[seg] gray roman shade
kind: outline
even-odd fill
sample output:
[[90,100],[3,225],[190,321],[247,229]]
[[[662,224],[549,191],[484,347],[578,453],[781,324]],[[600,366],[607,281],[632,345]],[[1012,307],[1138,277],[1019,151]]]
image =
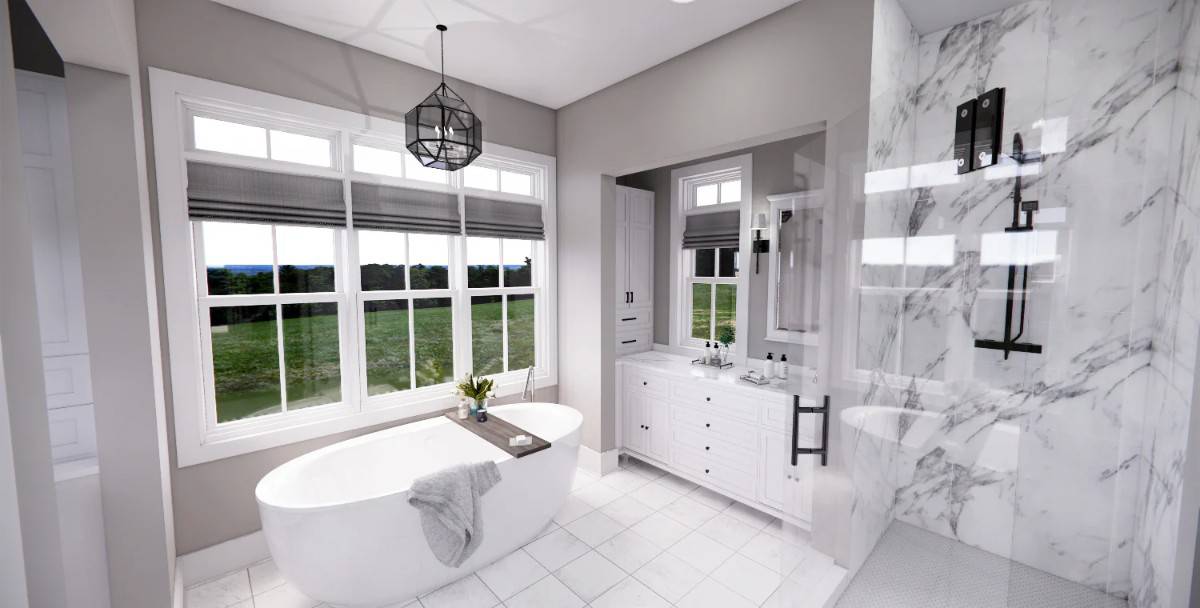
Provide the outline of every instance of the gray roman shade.
[[233,167],[197,162],[187,162],[188,184],[187,189],[189,217],[194,220],[217,220],[345,227],[346,213],[342,180]]
[[544,226],[541,205],[537,204],[512,202],[468,195],[465,200],[465,208],[466,216],[465,227],[467,236],[481,236],[531,240],[544,240]]
[[351,189],[354,228],[359,228],[424,233],[447,234],[459,234],[461,229],[457,194],[438,192],[353,181]]
[[740,212],[735,210],[710,213],[701,213],[686,216],[682,247],[686,249],[694,249],[720,247],[739,247]]

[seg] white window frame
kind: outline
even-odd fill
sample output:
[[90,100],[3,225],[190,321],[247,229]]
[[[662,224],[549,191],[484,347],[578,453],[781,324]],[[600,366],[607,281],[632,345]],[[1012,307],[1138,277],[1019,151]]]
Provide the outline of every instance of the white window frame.
[[[733,210],[739,210],[739,266],[745,266],[751,243],[749,227],[752,213],[753,177],[752,154],[743,154],[679,168],[671,171],[671,198],[673,202],[673,216],[671,224],[671,235],[673,247],[670,265],[672,288],[670,294],[670,324],[669,341],[672,348],[701,352],[704,340],[691,339],[691,292],[693,253],[682,248],[683,232],[687,216]],[[736,306],[736,340],[730,349],[736,363],[745,364],[748,329],[749,273],[739,267],[738,277],[731,279],[713,278],[718,281],[731,283],[737,285]],[[696,207],[693,202],[695,188],[706,183],[727,181],[735,176],[741,180],[741,201]]]
[[[149,67],[163,279],[178,466],[184,467],[450,408],[454,403],[449,382],[366,398],[362,307],[364,299],[388,299],[391,292],[361,292],[357,240],[348,216],[346,229],[337,229],[337,293],[328,294],[284,294],[265,296],[227,296],[253,301],[318,301],[323,297],[339,303],[343,402],[215,425],[207,424],[209,410],[213,410],[212,380],[202,333],[208,315],[201,315],[196,243],[186,201],[186,162],[190,159],[227,165],[343,179],[349,217],[353,212],[349,197],[351,180],[458,193],[460,211],[470,190],[462,188],[457,172],[443,185],[434,182],[352,172],[352,141],[404,142],[405,125],[401,122],[379,118]],[[533,287],[519,288],[536,295],[534,387],[557,385],[556,216],[555,157],[484,142],[480,162],[493,166],[518,167],[536,177],[534,197],[486,191],[488,197],[543,205],[546,238],[535,246]],[[331,168],[191,149],[191,112],[216,113],[236,121],[333,138]],[[471,369],[470,295],[484,295],[466,289],[465,237],[450,237],[449,290],[404,290],[402,298],[452,297],[455,377]],[[497,396],[519,394],[525,378],[524,369],[495,375]]]

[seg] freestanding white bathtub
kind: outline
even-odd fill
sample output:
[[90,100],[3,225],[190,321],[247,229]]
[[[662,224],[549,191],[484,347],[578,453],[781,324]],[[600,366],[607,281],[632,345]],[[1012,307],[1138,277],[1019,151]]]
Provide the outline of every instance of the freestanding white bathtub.
[[[528,543],[548,524],[564,502],[572,486],[580,442],[581,413],[567,406],[545,403],[496,406],[488,412],[550,441],[551,448],[517,460],[451,421],[439,417],[396,427],[334,444],[289,461],[267,474],[255,489],[265,536],[272,556],[283,576],[309,597],[338,606],[375,607],[421,595],[471,573]],[[423,535],[417,510],[407,503],[413,479],[455,464],[488,460],[497,462],[503,480],[483,496],[483,541],[473,555],[458,568],[446,567],[433,556]]]

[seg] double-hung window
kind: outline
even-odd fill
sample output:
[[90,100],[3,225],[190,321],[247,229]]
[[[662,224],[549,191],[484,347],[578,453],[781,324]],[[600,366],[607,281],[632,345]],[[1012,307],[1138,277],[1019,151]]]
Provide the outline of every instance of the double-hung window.
[[699,347],[708,342],[723,341],[732,336],[735,353],[745,327],[744,311],[747,297],[747,279],[740,269],[743,248],[746,244],[747,222],[750,208],[751,158],[745,155],[672,170],[672,195],[678,220],[672,223],[672,237],[678,246],[671,264],[676,283],[672,293],[672,344],[681,347]]
[[499,395],[518,392],[530,367],[538,387],[556,384],[553,285],[553,158],[490,144],[468,171],[448,172],[423,167],[404,147],[404,125],[151,68],[151,81],[168,338],[179,463],[184,466],[452,407],[453,381],[467,373],[494,377]]

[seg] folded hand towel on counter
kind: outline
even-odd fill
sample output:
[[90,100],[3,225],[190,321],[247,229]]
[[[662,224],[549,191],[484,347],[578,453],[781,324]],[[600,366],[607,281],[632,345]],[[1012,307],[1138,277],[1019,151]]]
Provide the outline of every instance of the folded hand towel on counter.
[[411,486],[409,503],[420,512],[423,531],[433,554],[443,563],[452,567],[458,567],[473,553],[482,540],[481,511],[481,497],[502,478],[495,462],[489,461],[455,466],[416,479]]

